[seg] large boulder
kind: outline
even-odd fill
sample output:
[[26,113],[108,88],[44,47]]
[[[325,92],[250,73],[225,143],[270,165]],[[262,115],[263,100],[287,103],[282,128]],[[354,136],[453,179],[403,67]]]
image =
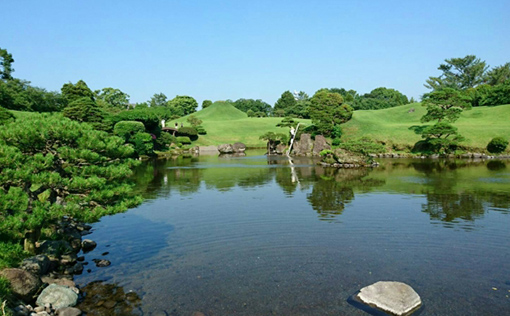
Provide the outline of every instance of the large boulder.
[[35,275],[43,275],[47,273],[50,267],[51,263],[49,258],[45,255],[40,254],[42,255],[38,255],[23,260],[20,267],[24,270],[28,271],[34,274]]
[[234,150],[231,144],[222,144],[218,146],[218,150],[220,153],[221,154],[227,154],[234,153]]
[[235,153],[244,153],[246,149],[246,145],[242,143],[238,142],[237,142],[233,144],[232,147]]
[[314,156],[319,156],[320,152],[323,150],[329,150],[332,148],[331,147],[327,142],[326,138],[325,137],[321,135],[317,135],[315,138],[314,144],[313,147],[313,152],[312,152]]
[[420,307],[422,303],[420,298],[413,288],[406,284],[401,282],[387,281],[380,281],[371,285],[361,289],[357,296],[362,302],[372,307],[374,307],[397,316],[406,315],[410,315]]
[[54,284],[50,284],[49,286],[44,289],[38,297],[36,303],[39,306],[44,306],[49,303],[53,308],[57,309],[66,307],[75,306],[77,302],[78,298],[77,293],[68,287]]
[[39,277],[27,271],[22,269],[12,268],[8,268],[0,271],[0,276],[4,277],[9,281],[14,295],[21,299],[26,301],[30,301],[42,285],[42,283]]
[[312,135],[304,133],[306,134],[301,134],[300,140],[295,142],[293,146],[293,154],[296,155],[306,156],[312,154],[313,144],[313,139],[312,141],[311,136]]

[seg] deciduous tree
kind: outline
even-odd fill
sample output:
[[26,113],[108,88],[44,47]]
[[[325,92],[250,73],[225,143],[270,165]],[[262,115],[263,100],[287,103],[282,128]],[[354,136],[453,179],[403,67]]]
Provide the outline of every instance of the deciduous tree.
[[330,136],[335,125],[344,123],[351,119],[353,114],[353,109],[350,105],[345,104],[341,95],[337,93],[333,93],[326,90],[318,90],[311,99],[311,103],[309,111],[313,123],[317,128],[318,132],[326,136]]

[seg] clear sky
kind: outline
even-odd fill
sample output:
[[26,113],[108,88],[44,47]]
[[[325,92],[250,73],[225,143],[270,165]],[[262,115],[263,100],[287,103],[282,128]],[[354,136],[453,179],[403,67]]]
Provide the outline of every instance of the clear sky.
[[302,90],[311,95],[320,88],[346,88],[365,93],[382,86],[399,90],[410,97],[418,98],[427,90],[423,85],[428,77],[439,75],[437,68],[445,59],[473,54],[494,67],[510,61],[510,1],[433,0],[425,1],[384,1],[380,0],[334,1],[234,0],[230,1],[200,0],[167,1],[97,0],[77,1],[1,0],[0,47],[8,50],[15,58],[13,77],[25,79],[48,90],[59,90],[64,83],[84,80],[92,90],[107,87],[119,88],[130,95],[132,102],[145,102],[155,93],[164,92],[170,99],[177,95],[191,95],[199,101],[246,98],[261,99],[272,105],[285,90]]

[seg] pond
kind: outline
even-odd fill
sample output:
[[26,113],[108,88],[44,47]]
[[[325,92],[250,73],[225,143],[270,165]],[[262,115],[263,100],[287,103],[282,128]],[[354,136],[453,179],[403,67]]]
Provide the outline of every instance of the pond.
[[110,260],[113,265],[100,269],[89,263],[84,274],[75,278],[78,284],[100,287],[98,298],[105,301],[108,295],[129,293],[137,297],[134,302],[104,315],[150,315],[163,310],[169,315],[192,315],[196,310],[210,316],[221,315],[368,315],[348,302],[349,297],[363,287],[381,280],[401,281],[411,285],[421,297],[424,305],[419,315],[509,315],[510,308],[510,163],[506,161],[471,162],[463,160],[386,159],[375,169],[334,169],[318,167],[313,160],[304,158],[266,157],[260,152],[252,151],[245,157],[225,157],[207,156],[151,161],[141,166],[136,175],[137,188],[147,199],[143,204],[122,214],[106,217],[96,224],[90,238],[98,242],[98,247],[85,255],[87,261],[97,258]]

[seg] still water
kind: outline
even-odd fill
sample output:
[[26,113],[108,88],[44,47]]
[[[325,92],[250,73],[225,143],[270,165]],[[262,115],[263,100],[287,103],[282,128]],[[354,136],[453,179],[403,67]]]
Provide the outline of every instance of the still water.
[[91,264],[85,267],[90,270],[75,279],[82,286],[101,279],[91,285],[101,288],[89,292],[103,300],[109,295],[133,295],[132,302],[103,313],[123,315],[148,315],[163,311],[170,315],[191,315],[198,310],[210,316],[225,315],[368,315],[349,303],[347,299],[361,288],[381,280],[401,281],[411,285],[421,297],[424,304],[420,315],[510,315],[510,163],[505,161],[471,162],[467,161],[382,160],[379,168],[351,170],[324,169],[308,159],[295,159],[291,162],[285,157],[269,158],[258,152],[251,152],[245,157],[224,157],[206,156],[147,162],[136,173],[137,188],[147,199],[142,205],[125,213],[104,218],[94,225],[94,232],[88,237],[98,242],[98,248],[85,255],[87,261],[97,258],[111,260],[112,266],[98,269]]

